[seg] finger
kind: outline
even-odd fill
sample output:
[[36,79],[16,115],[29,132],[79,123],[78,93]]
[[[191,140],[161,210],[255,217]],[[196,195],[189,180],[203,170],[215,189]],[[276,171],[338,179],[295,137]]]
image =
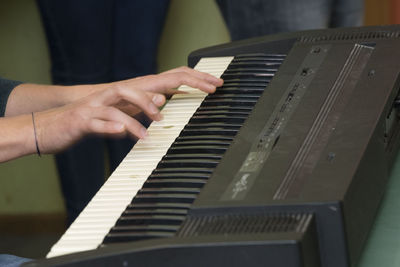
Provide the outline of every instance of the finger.
[[171,72],[169,73],[165,73],[161,75],[156,75],[148,77],[147,82],[143,84],[143,88],[148,91],[156,92],[165,94],[166,92],[170,92],[171,88],[176,88],[182,85],[186,85],[191,87],[196,88],[208,93],[213,93],[217,87],[215,85],[205,80],[189,74],[185,72]]
[[197,88],[205,92],[209,93],[213,93],[216,89],[216,85],[202,78],[192,74],[185,72],[173,72],[171,73],[162,75],[166,78],[173,81],[174,80],[179,80],[177,81],[181,84],[178,85],[186,85],[195,88]]
[[[164,95],[162,94],[150,92],[146,92],[147,95],[151,98],[153,103],[157,106],[160,107],[165,104],[166,99]],[[174,91],[176,91],[175,89]]]
[[[143,125],[133,118],[113,107],[99,107],[97,108],[93,108],[92,113],[92,118],[90,121],[88,126],[90,131],[94,133],[101,133],[112,134],[114,130],[116,133],[120,133],[125,131],[139,138],[145,138],[147,135],[147,130]],[[99,122],[103,120],[103,123]]]
[[213,84],[214,85],[218,87],[223,85],[223,80],[212,75],[207,73],[198,71],[194,69],[184,66],[180,66],[182,67],[177,68],[161,73],[162,74],[174,73],[179,72],[184,72],[190,75],[192,75],[200,79],[202,79]]
[[169,97],[176,94],[187,94],[188,92],[176,89],[167,89],[162,93],[166,96]]
[[105,121],[112,121],[120,123],[124,125],[124,127],[125,131],[139,138],[145,138],[147,135],[147,131],[145,127],[139,122],[135,119],[116,108],[112,107],[105,107],[101,108],[101,107],[94,111],[95,114],[94,117]]
[[[136,106],[125,100],[123,100],[118,103],[115,107],[127,114],[131,116],[134,116],[139,113],[143,111],[142,110]],[[165,103],[167,98],[163,95],[150,92],[146,92],[147,95],[151,98],[153,102],[157,107],[162,107]]]
[[126,101],[122,101],[116,105],[113,106],[117,108],[130,116],[134,116],[143,111],[138,107]]
[[[141,90],[135,90],[128,87],[129,86],[119,84],[107,90],[103,91],[101,95],[99,95],[97,101],[106,106],[112,106],[117,104],[123,101],[127,101],[132,104],[138,107],[142,110],[153,120],[158,121],[162,119],[162,116],[159,109],[157,105],[153,103],[152,99],[148,96],[146,92]],[[159,97],[156,98],[159,99]]]
[[109,135],[121,134],[125,132],[125,125],[119,122],[110,121],[106,121],[92,118],[89,122],[88,128],[91,133],[104,134],[111,134]]

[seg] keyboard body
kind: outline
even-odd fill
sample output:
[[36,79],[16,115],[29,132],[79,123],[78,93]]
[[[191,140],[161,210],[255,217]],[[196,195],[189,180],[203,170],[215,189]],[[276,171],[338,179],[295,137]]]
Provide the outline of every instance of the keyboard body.
[[286,55],[284,60],[221,158],[174,231],[165,237],[144,238],[137,241],[104,243],[96,249],[33,262],[25,266],[256,266],[353,266],[359,258],[383,196],[389,172],[399,147],[399,105],[400,26],[384,26],[310,31],[269,36],[226,44],[196,51],[189,56],[189,65],[194,66],[201,58],[233,56],[248,54]]

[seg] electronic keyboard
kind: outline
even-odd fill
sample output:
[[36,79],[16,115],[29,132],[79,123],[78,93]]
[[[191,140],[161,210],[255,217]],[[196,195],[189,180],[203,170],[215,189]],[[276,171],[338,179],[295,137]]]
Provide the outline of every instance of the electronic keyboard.
[[308,31],[268,36],[230,43],[195,51],[189,57],[189,66],[224,78],[224,85],[209,95],[185,86],[179,89],[190,93],[175,95],[163,109],[164,120],[150,124],[148,138],[139,141],[72,225],[50,251],[48,258],[28,263],[23,266],[242,266],[313,267],[353,266],[357,262],[383,196],[389,172],[399,147],[399,114],[400,26],[382,26]]

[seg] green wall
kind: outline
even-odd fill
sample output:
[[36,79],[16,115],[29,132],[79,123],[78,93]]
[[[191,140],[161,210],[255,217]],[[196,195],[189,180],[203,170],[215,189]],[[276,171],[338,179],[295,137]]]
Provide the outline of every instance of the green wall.
[[[39,83],[50,83],[50,62],[45,38],[37,8],[34,0],[1,0],[0,5],[0,76],[23,81]],[[45,213],[63,213],[64,209],[56,170],[52,156],[44,156],[40,158],[34,155],[9,162],[0,164],[0,215],[10,214]],[[198,1],[194,0],[172,0],[159,50],[159,65],[161,71],[186,64],[187,54],[196,49],[229,41],[229,37],[223,21],[213,0]]]
[[[39,83],[50,83],[49,73],[50,65],[46,42],[35,1],[26,0],[22,1],[2,0],[0,4],[0,76],[23,81]],[[0,163],[0,214],[49,213],[64,211],[57,175],[52,156],[44,156],[40,158],[36,156],[28,156],[20,159],[5,163]]]
[[229,42],[229,35],[224,24],[214,0],[172,0],[163,35],[160,43],[159,56],[159,63],[160,71],[162,71],[182,65],[186,65],[188,54],[194,50],[205,47],[222,43]]

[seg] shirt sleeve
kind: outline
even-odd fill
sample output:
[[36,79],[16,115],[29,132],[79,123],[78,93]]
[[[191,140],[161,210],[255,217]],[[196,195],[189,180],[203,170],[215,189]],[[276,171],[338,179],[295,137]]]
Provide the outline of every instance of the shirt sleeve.
[[5,112],[6,106],[8,99],[9,96],[12,90],[18,85],[22,83],[22,82],[4,79],[5,78],[0,77],[0,117],[3,117]]

